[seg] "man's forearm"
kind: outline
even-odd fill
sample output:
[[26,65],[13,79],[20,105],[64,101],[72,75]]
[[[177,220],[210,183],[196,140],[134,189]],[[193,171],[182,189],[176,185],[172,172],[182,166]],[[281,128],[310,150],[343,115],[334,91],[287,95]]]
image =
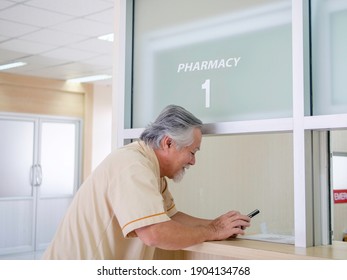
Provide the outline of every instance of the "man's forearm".
[[213,221],[208,219],[203,219],[188,215],[188,214],[181,212],[177,212],[176,214],[171,217],[171,219],[177,222],[181,223],[185,225],[192,226],[198,226],[205,225],[205,226],[211,223]]
[[170,221],[150,225],[135,230],[138,236],[146,245],[158,247],[163,249],[176,250],[188,247],[192,245],[211,240],[222,240],[234,235],[244,234],[244,228],[249,226],[250,218],[235,211],[230,211],[213,220],[195,218],[184,213],[179,212],[172,216]]
[[136,232],[139,237],[146,245],[168,250],[177,250],[181,249],[212,239],[214,235],[213,231],[213,227],[205,225],[190,226],[174,220],[169,221],[152,225],[136,230]]

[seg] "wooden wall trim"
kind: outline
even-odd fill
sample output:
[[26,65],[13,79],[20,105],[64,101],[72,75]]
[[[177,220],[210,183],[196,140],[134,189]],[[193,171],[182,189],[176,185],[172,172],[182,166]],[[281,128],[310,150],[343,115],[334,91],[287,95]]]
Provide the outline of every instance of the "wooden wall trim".
[[22,86],[29,88],[37,88],[54,90],[78,93],[83,93],[93,88],[93,84],[87,84],[69,83],[65,81],[61,80],[50,79],[30,76],[18,75],[11,74],[7,73],[0,73],[0,84],[4,84]]

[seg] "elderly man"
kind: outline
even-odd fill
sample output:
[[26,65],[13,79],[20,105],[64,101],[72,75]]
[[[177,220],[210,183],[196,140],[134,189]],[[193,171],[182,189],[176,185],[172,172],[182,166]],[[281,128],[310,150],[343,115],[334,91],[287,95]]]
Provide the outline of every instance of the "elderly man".
[[180,249],[209,240],[221,240],[244,233],[244,228],[250,226],[250,218],[235,211],[231,211],[213,220],[197,218],[176,210],[173,198],[168,188],[167,178],[177,181],[181,180],[187,167],[195,164],[195,153],[199,151],[202,137],[201,128],[203,123],[189,112],[180,106],[170,105],[163,110],[154,122],[149,125],[140,136],[140,140],[127,145],[112,152],[95,170],[82,185],[76,194],[52,242],[43,255],[43,259],[152,259],[155,247],[171,250]]

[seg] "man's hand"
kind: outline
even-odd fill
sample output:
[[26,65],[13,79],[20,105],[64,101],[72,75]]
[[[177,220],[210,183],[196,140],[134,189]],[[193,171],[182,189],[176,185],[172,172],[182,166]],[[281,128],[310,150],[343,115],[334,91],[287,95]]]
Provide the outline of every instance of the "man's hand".
[[250,219],[247,215],[243,215],[236,211],[230,211],[212,221],[209,225],[214,233],[216,237],[211,240],[222,240],[226,239],[230,237],[235,237],[240,234],[243,235],[245,228],[250,226]]

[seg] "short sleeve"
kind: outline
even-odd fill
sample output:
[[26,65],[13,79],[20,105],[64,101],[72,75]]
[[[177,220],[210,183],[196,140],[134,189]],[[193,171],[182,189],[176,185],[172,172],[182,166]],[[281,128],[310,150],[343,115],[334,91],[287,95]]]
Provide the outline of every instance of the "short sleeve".
[[136,161],[122,169],[120,173],[110,182],[109,193],[110,201],[114,212],[125,237],[131,237],[136,236],[133,231],[138,228],[157,223],[168,221],[170,220],[166,206],[166,202],[170,206],[171,195],[166,193],[164,198],[161,192],[161,179],[157,177],[151,168],[146,162]]

